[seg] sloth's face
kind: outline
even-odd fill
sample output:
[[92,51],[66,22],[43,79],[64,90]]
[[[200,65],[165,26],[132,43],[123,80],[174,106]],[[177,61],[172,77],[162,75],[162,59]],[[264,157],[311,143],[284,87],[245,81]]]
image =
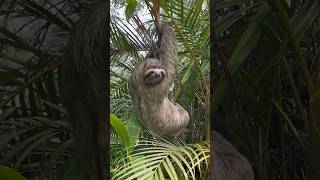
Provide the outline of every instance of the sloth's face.
[[165,75],[165,71],[164,69],[156,68],[150,68],[152,69],[148,69],[145,73],[144,78],[144,83],[149,86],[151,86],[155,85],[163,81]]
[[150,87],[151,86],[153,86],[162,82],[166,74],[166,72],[162,67],[162,65],[160,61],[158,60],[153,60],[153,59],[146,63],[143,69],[143,81],[145,84],[146,85]]

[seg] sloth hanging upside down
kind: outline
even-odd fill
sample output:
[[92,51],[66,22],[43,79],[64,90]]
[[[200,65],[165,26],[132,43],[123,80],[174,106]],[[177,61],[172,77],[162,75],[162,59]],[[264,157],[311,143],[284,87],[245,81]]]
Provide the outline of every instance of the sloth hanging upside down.
[[137,111],[145,128],[154,132],[159,135],[178,136],[188,124],[189,120],[189,114],[183,107],[178,104],[174,104],[169,98],[169,93],[172,89],[175,77],[175,67],[178,61],[176,46],[176,35],[172,28],[168,26],[163,26],[160,30],[161,35],[158,52],[158,57],[152,58],[147,58],[141,63],[137,65],[133,71],[129,84],[130,88],[130,93],[132,97],[135,110]]
[[[156,57],[148,57],[141,63],[137,65],[133,71],[129,83],[130,91],[135,109],[140,116],[141,122],[145,128],[154,132],[159,135],[178,136],[186,127],[189,121],[189,114],[183,107],[176,103],[171,102],[168,96],[174,81],[175,75],[175,67],[178,62],[178,58],[176,48],[176,36],[174,31],[168,26],[162,26],[160,32],[159,51],[155,53]],[[210,132],[213,133],[212,148],[213,161],[212,166],[212,175],[211,179],[218,180],[253,180],[254,176],[250,164],[247,159],[240,154],[229,142],[216,132]]]

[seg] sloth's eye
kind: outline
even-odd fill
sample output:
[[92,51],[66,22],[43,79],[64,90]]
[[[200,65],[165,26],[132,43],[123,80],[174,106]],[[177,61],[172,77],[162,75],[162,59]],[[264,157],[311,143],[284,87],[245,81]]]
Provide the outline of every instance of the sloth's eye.
[[144,78],[144,83],[147,85],[151,86],[159,83],[163,80],[164,76],[163,72],[161,71],[150,71]]

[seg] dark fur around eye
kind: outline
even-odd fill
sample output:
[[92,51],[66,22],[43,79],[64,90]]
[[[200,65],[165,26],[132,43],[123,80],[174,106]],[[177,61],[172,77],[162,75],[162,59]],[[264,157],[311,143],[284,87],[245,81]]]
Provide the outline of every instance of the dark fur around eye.
[[149,86],[155,85],[161,82],[164,78],[164,74],[162,72],[152,71],[148,73],[144,78],[144,83]]

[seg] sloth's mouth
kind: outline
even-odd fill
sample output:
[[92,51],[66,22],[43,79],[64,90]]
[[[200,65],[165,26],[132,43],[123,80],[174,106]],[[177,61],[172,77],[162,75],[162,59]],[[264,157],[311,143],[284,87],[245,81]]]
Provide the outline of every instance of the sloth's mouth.
[[156,68],[150,68],[152,69],[148,69],[144,74],[145,74],[144,79],[144,83],[149,86],[155,85],[159,83],[164,79],[165,75],[165,71],[164,69]]

